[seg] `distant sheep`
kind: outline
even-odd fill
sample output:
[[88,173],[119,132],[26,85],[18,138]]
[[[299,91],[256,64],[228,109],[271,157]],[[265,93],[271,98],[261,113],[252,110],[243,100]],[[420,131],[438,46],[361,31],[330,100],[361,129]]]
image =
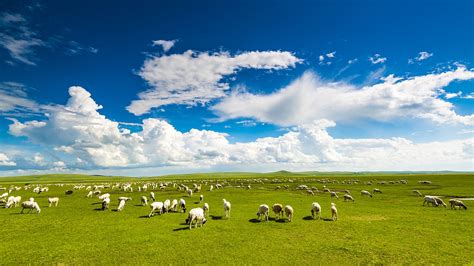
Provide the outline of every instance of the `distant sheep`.
[[313,190],[309,189],[307,190],[306,191],[308,195],[313,195],[314,197],[314,193]]
[[286,205],[284,209],[284,212],[289,222],[291,222],[293,217],[294,212],[293,208],[289,205]]
[[438,204],[439,205],[443,205],[444,207],[448,207],[447,206],[444,201],[440,198],[435,196],[436,197],[434,197],[436,201]]
[[313,219],[315,219],[315,215],[317,220],[318,219],[321,217],[321,207],[319,203],[315,202],[313,202],[311,208],[311,214]]
[[155,197],[154,192],[150,192],[150,198],[154,201],[155,201]]
[[338,220],[338,212],[336,206],[336,204],[335,203],[331,203],[331,207],[332,219],[334,221]]
[[166,214],[169,210],[171,205],[171,201],[168,199],[166,199],[163,204],[163,212],[166,212]]
[[226,217],[230,218],[231,204],[228,200],[227,202],[226,199],[223,199],[224,213],[225,217]]
[[124,196],[120,197],[119,196],[118,201],[130,201],[133,199],[130,197],[122,197]]
[[344,197],[344,201],[354,201],[354,199],[351,195],[347,194],[346,194],[342,197]]
[[204,197],[201,193],[200,198],[200,202],[202,202]]
[[163,212],[163,202],[154,202],[150,204],[151,211],[149,215],[149,217],[153,216],[155,212],[157,212],[161,215]]
[[373,193],[382,193],[382,191],[380,189],[376,188],[374,188],[373,191]]
[[121,200],[119,200],[119,204],[117,210],[118,211],[122,211],[124,209],[125,205],[125,204],[127,200],[123,199]]
[[200,223],[201,227],[206,223],[206,219],[204,215],[204,210],[201,208],[194,208],[189,211],[188,217],[186,220],[186,224],[189,224],[189,229],[193,228],[192,227],[193,222],[195,222],[195,228],[197,228]]
[[263,217],[266,221],[268,221],[269,211],[269,206],[265,204],[263,204],[259,206],[257,214],[258,219],[261,221]]
[[276,217],[276,221],[277,220],[283,215],[283,205],[278,203],[277,203],[272,206],[272,209]]
[[428,205],[430,205],[438,207],[439,205],[436,199],[436,197],[432,196],[426,196],[424,197],[423,206]]
[[193,193],[193,190],[191,189],[187,189],[186,192],[189,197],[192,197]]
[[59,200],[59,198],[57,197],[49,197],[48,200],[49,206],[50,208],[53,204],[56,208],[57,207]]
[[334,198],[339,199],[338,194],[337,196],[337,192],[330,192],[330,194],[331,198],[336,197]]
[[209,204],[208,203],[204,203],[203,208],[205,216],[207,217],[207,216],[209,212]]
[[430,181],[423,180],[425,181],[420,181],[417,183],[422,184],[428,185],[433,183]]
[[29,209],[28,213],[29,213],[34,209],[38,215],[41,211],[41,210],[38,204],[39,203],[37,203],[33,201],[26,201],[22,203],[22,209],[20,213],[23,213],[24,209]]
[[412,190],[412,193],[418,196],[424,196],[419,192],[421,191],[416,190]]
[[451,209],[456,209],[457,206],[459,209],[464,208],[466,210],[467,210],[467,206],[460,200],[454,199],[450,199],[449,202],[451,206]]
[[361,191],[361,195],[366,196],[368,196],[373,197],[371,193],[369,191],[363,190]]
[[175,199],[173,199],[171,203],[170,209],[171,211],[176,212],[177,210],[178,205],[178,201]]
[[74,193],[73,192],[72,190],[66,190],[65,193],[66,195],[70,195]]
[[147,206],[148,205],[148,201],[146,196],[142,196],[141,198],[141,202],[143,206]]

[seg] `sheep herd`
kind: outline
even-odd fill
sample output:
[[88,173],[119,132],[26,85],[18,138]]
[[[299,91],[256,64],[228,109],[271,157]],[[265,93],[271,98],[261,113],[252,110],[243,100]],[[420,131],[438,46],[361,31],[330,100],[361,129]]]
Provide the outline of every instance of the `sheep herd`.
[[[194,183],[191,187],[171,181],[160,183],[150,182],[124,183],[93,185],[78,184],[73,186],[72,190],[65,190],[66,198],[76,191],[86,190],[86,198],[97,197],[100,201],[102,211],[108,210],[111,202],[111,193],[101,193],[105,190],[112,191],[131,192],[136,191],[147,194],[140,197],[141,206],[150,206],[149,218],[157,214],[161,215],[169,212],[186,213],[186,202],[184,198],[170,200],[156,201],[155,192],[171,188],[184,192],[186,197],[191,198],[193,194],[201,192],[203,188],[203,182],[208,188],[208,192],[226,187],[243,188],[247,190],[253,189],[252,185],[241,182],[232,186],[229,181],[212,181],[214,184],[207,184],[211,181],[203,181],[199,184]],[[8,191],[0,195],[0,202],[5,203],[4,208],[13,208],[21,205],[21,214],[25,211],[39,214],[41,210],[34,198],[21,202],[21,196],[14,196],[10,194],[23,188],[12,185]],[[276,203],[271,206],[264,204],[259,205],[256,213],[258,221],[269,221],[270,211],[274,213],[276,221],[285,217],[288,222],[293,221],[294,211],[293,206]],[[190,230],[194,224],[194,228],[201,227],[206,223],[210,208],[209,203],[204,202],[204,195],[200,193],[199,200],[201,207],[191,208],[185,221]],[[417,190],[412,190],[412,193],[418,196],[423,196],[423,206],[447,206],[440,196],[423,195]],[[339,199],[338,192],[343,192],[343,202],[355,201],[349,190],[333,191],[325,185],[322,191],[329,194],[331,199]],[[316,220],[321,218],[322,208],[318,202],[312,202],[310,209],[311,217]],[[37,194],[49,192],[49,187],[38,185],[34,187],[25,184],[24,190],[30,189]],[[467,210],[466,204],[459,199],[449,199],[451,209],[462,209]],[[314,186],[310,188],[306,185],[298,185],[295,190],[301,190],[311,196],[320,191]],[[132,200],[132,197],[120,196],[118,202],[117,212],[124,211],[127,202]],[[228,200],[222,199],[224,217],[230,220],[231,204]],[[329,207],[332,221],[338,221],[338,211],[333,201]],[[60,199],[59,197],[48,197],[48,207],[57,207]],[[367,190],[360,190],[360,196],[372,198],[375,196]],[[289,189],[289,185],[279,186],[274,186],[274,190]],[[342,182],[349,184],[358,184],[359,180],[348,180]],[[419,181],[419,185],[430,185],[432,181]],[[374,188],[373,193],[382,194],[382,190]],[[252,180],[257,184],[263,185],[263,180]],[[407,180],[400,180],[395,183],[407,184]],[[381,181],[377,184],[385,185],[388,181]],[[372,185],[372,181],[367,181],[364,185]],[[59,187],[66,184],[54,184]],[[330,184],[326,179],[323,184]],[[0,191],[8,189],[0,187]],[[279,181],[271,181],[277,184]],[[288,180],[290,184],[294,180]],[[387,184],[392,184],[390,180]]]

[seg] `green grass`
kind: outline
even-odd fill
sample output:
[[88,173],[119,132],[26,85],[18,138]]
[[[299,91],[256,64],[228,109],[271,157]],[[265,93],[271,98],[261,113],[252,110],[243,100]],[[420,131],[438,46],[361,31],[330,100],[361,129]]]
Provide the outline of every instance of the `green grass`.
[[[37,195],[30,191],[21,190],[11,194],[23,196],[23,200],[33,196],[42,208],[41,214],[19,214],[20,208],[6,209],[0,208],[0,235],[3,243],[0,247],[0,264],[153,264],[289,264],[293,265],[310,264],[441,264],[458,265],[474,263],[474,201],[464,201],[470,208],[466,211],[455,211],[448,208],[422,207],[422,198],[411,195],[411,190],[418,189],[424,194],[447,196],[474,197],[474,174],[408,174],[386,173],[381,174],[319,173],[312,172],[306,173],[275,172],[266,174],[244,173],[228,173],[180,175],[144,179],[77,175],[55,175],[28,177],[10,177],[0,179],[0,186],[32,184],[51,184],[49,192]],[[98,198],[85,198],[86,191],[76,191],[70,196],[65,196],[64,191],[71,188],[74,183],[91,183],[114,182],[122,180],[146,181],[176,180],[180,183],[192,183],[196,180],[210,180],[227,179],[232,186],[252,182],[252,190],[227,187],[221,190],[207,191],[208,187],[203,184],[205,201],[209,203],[211,217],[203,228],[188,230],[184,222],[186,214],[172,213],[145,218],[150,209],[139,205],[140,196],[149,194],[141,192],[127,193],[119,191],[105,190],[112,194],[111,210],[117,208],[117,196],[127,195],[133,198],[122,212],[94,210],[100,207]],[[324,179],[339,180],[360,179],[359,185],[335,184],[326,184],[333,190],[349,189],[355,198],[355,202],[330,199],[327,193],[310,196],[294,188],[300,184],[318,187],[321,191],[323,186],[314,179]],[[255,222],[257,207],[263,203],[271,205],[275,203],[290,204],[295,210],[294,220],[290,223],[283,221]],[[172,188],[155,193],[158,200],[185,198],[189,208],[198,206],[199,193],[190,198]],[[313,201],[319,202],[323,209],[322,220],[310,220],[310,206]],[[366,180],[394,180],[407,179],[409,184],[363,185]],[[371,189],[379,187],[384,193],[370,198],[360,196],[360,189]],[[222,202],[223,197],[232,203],[231,219],[222,218],[223,213]],[[336,202],[339,213],[339,220],[335,222],[330,221],[330,202]],[[59,207],[47,208],[48,196],[60,196]],[[289,190],[275,190],[276,185],[290,184]],[[433,185],[418,185],[417,180],[431,180]],[[262,184],[253,183],[255,178],[269,179]],[[285,182],[276,184],[269,181],[275,177]],[[55,183],[67,183],[63,188]]]

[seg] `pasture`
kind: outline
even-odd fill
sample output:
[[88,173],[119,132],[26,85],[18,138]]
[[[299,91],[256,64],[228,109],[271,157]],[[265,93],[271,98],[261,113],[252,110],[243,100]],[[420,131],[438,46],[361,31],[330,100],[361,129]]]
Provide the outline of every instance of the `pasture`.
[[[397,174],[303,173],[277,172],[266,174],[242,173],[226,173],[168,176],[151,178],[57,175],[0,178],[0,187],[19,186],[21,190],[10,192],[15,196],[22,196],[22,202],[33,196],[42,209],[40,214],[19,214],[22,207],[8,208],[0,207],[0,236],[2,240],[0,247],[0,264],[177,264],[277,264],[332,264],[474,264],[474,201],[465,200],[468,210],[451,210],[448,201],[453,197],[474,198],[474,175],[442,173],[434,174]],[[146,183],[170,183],[164,190],[153,189],[157,201],[185,198],[188,210],[207,202],[211,207],[205,227],[189,230],[185,223],[186,213],[167,213],[149,218],[150,206],[141,206],[140,197],[149,194],[151,187],[145,192],[138,192],[137,187]],[[88,198],[86,189],[73,189],[74,185],[114,184],[131,182],[135,191],[130,192],[109,188],[101,190],[111,194],[110,210],[100,211],[101,201],[95,196]],[[289,204],[295,209],[293,221],[273,220],[275,216],[270,209],[270,222],[258,222],[256,214],[259,205],[265,203],[271,207],[274,203]],[[423,198],[412,193],[415,188],[425,195],[439,195],[449,205],[445,208],[423,206]],[[191,197],[173,187],[172,183],[188,185],[202,184],[202,190]],[[339,199],[330,198],[329,193],[322,193],[324,185],[332,191],[350,190],[355,202],[343,202],[343,192],[339,192]],[[319,202],[322,208],[322,219],[312,220],[310,210],[312,202]],[[119,196],[133,197],[121,212],[116,211]],[[224,198],[232,203],[231,218],[225,219],[222,202]],[[339,214],[338,221],[331,221],[330,202],[336,203]],[[296,188],[302,184],[319,189],[314,196]],[[360,190],[372,191],[378,187],[382,192],[369,197],[361,196]],[[60,197],[59,206],[48,208],[48,197]],[[32,191],[36,185],[47,186],[49,191],[37,194]],[[225,188],[208,191],[210,184],[222,183]],[[419,180],[430,180],[431,184],[418,184]],[[199,203],[199,194],[204,194],[204,201]],[[65,190],[73,190],[73,194],[66,196]],[[406,180],[407,184],[388,182]],[[25,191],[25,183],[31,187]]]

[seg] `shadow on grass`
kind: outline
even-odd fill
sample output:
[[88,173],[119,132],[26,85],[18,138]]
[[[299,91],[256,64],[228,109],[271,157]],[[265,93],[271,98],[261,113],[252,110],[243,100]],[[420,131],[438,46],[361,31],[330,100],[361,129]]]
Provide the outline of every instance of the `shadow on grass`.
[[133,206],[142,207],[146,207],[141,204],[137,204]]
[[328,222],[332,222],[333,221],[332,218],[321,218],[321,220]]
[[96,208],[93,210],[98,211],[106,211],[101,208]]
[[310,220],[314,220],[312,216],[308,215],[308,216],[303,217],[303,220],[307,220],[306,221]]
[[178,231],[187,230],[190,228],[188,227],[183,227],[179,228],[173,229],[173,231]]
[[101,203],[103,202],[94,202],[96,203],[91,203],[91,205],[103,204]]
[[210,215],[211,219],[214,220],[222,220],[223,218],[223,216],[220,216]]
[[139,218],[150,218],[154,216],[149,217],[148,215],[141,215],[143,216],[139,216]]
[[180,223],[180,225],[187,225],[190,226],[188,224],[184,223]]

